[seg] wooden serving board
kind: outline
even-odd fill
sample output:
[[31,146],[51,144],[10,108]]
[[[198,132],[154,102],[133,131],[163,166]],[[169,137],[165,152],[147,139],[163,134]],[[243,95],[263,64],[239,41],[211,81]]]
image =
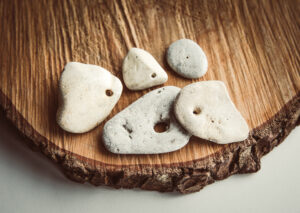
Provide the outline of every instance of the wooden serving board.
[[[296,0],[203,1],[133,0],[104,1],[86,0],[0,0],[0,102],[8,117],[24,135],[30,139],[30,144],[42,152],[62,167],[67,176],[79,182],[89,182],[95,185],[105,185],[129,188],[138,187],[149,190],[168,191],[176,190],[182,193],[198,191],[206,185],[234,174],[254,172],[260,169],[260,158],[278,145],[299,122],[300,106],[300,2]],[[226,145],[219,145],[193,137],[187,146],[175,152],[165,154],[147,155],[118,155],[109,153],[104,147],[101,138],[103,123],[89,133],[81,134],[70,134],[59,128],[55,120],[58,92],[58,81],[64,65],[70,61],[75,61],[103,66],[122,80],[121,69],[123,59],[131,47],[138,47],[149,51],[158,61],[168,73],[169,79],[165,84],[181,87],[196,81],[213,80],[222,80],[228,88],[232,99],[250,127],[251,133],[248,139],[242,142]],[[166,64],[165,51],[170,44],[180,38],[188,38],[197,42],[208,56],[209,68],[205,76],[196,80],[187,80],[176,75]],[[106,121],[140,97],[155,88],[137,92],[130,91],[124,87],[124,91],[120,100]]]

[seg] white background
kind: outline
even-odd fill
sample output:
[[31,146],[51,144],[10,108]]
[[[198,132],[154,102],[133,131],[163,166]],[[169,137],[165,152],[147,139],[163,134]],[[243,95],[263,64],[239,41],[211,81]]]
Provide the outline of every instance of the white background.
[[248,213],[246,212],[265,213],[289,213],[300,212],[300,131],[300,127],[296,128],[282,144],[262,159],[262,168],[258,173],[243,175],[236,175],[208,186],[199,192],[187,195],[181,195],[177,193],[163,193],[138,190],[117,190],[106,187],[95,187],[88,184],[80,184],[67,180],[53,163],[39,153],[32,152],[29,148],[22,144],[22,140],[17,131],[4,117],[0,111],[0,213],[33,213],[37,212],[50,213],[56,212],[60,213],[95,212],[116,212],[120,213],[127,212],[157,213],[162,212],[166,213],[211,212]]

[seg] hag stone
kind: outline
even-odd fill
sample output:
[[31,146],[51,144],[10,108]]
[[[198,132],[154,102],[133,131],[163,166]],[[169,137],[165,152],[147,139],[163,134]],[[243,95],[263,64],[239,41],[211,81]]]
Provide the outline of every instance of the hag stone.
[[249,129],[246,122],[231,100],[224,83],[220,81],[203,81],[188,85],[182,89],[175,102],[174,109],[175,114],[178,120],[185,129],[192,135],[221,144],[236,142],[245,140],[248,137]]
[[123,65],[123,78],[126,85],[128,89],[133,90],[140,90],[148,88],[159,85],[164,83],[169,79],[166,73],[152,55],[144,50],[137,48],[131,48],[124,60]]
[[57,113],[57,122],[63,130],[73,133],[83,133],[91,130],[103,121],[109,114],[120,98],[122,91],[122,85],[119,79],[103,68],[95,65],[91,65],[74,62],[70,62],[65,67],[60,79],[59,83],[60,101]]
[[[166,153],[180,149],[188,143],[190,136],[179,124],[176,120],[172,112],[174,101],[180,90],[180,88],[172,86],[167,86],[154,90],[140,98],[115,116],[106,123],[103,130],[103,138],[106,148],[113,153],[124,154],[147,154]],[[161,124],[165,127],[164,132],[156,132],[155,127],[160,126],[157,124]]]

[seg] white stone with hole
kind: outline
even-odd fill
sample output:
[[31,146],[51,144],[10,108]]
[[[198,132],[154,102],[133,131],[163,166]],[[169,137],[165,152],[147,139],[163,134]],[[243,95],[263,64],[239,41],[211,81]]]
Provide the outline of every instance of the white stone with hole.
[[175,72],[184,77],[190,79],[199,78],[204,75],[207,71],[208,65],[207,59],[205,54],[199,45],[193,41],[188,39],[181,39],[172,43],[169,47],[167,51],[167,61],[169,65]]
[[169,79],[166,73],[163,69],[150,53],[144,50],[137,48],[132,48],[128,53],[123,62],[123,68],[122,66],[123,76],[124,82],[128,89],[133,90],[140,90],[148,88],[159,85],[164,83]]
[[120,80],[105,69],[99,66],[86,64],[75,62],[68,62],[66,65],[61,75],[59,83],[59,88],[60,96],[59,105],[57,113],[57,122],[61,128],[69,132],[76,133],[83,133],[92,129],[102,122],[110,113],[113,108],[120,98],[122,91],[122,85]]
[[185,129],[193,135],[208,140],[221,144],[243,141],[248,137],[249,129],[246,122],[231,100],[225,85],[222,81],[203,81],[201,82],[193,83],[183,88],[177,98],[174,105],[174,111],[178,120]]
[[[145,95],[117,114],[105,124],[103,131],[103,140],[106,147],[110,152],[121,154],[151,154],[172,152],[181,148],[187,144],[191,135],[185,131],[176,120],[172,112],[174,101],[180,90],[180,88],[172,86],[167,86],[152,91]],[[168,127],[166,131],[162,132],[156,132],[154,128],[159,123],[165,123]]]

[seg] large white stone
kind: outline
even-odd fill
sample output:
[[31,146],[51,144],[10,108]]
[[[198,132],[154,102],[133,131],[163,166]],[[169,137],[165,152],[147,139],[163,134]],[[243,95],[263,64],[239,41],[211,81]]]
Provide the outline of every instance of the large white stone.
[[126,85],[128,89],[133,90],[140,90],[159,85],[164,83],[169,79],[166,73],[152,55],[144,50],[137,48],[131,48],[124,60],[122,69],[123,71],[123,78]]
[[183,77],[192,79],[196,78],[200,78],[202,76],[207,72],[208,64],[206,56],[204,52],[198,44],[191,40],[187,39],[181,39],[176,41],[171,44],[167,51],[167,61],[170,67],[176,72]]
[[68,62],[61,75],[59,83],[60,101],[57,113],[57,121],[61,128],[69,132],[76,133],[83,133],[92,129],[102,122],[110,113],[113,108],[120,98],[122,91],[122,85],[119,79],[103,68],[95,65],[91,65],[74,62]]
[[178,120],[185,129],[193,135],[208,140],[221,144],[242,141],[248,137],[249,130],[246,122],[231,100],[224,83],[220,81],[203,81],[188,85],[182,89],[175,102],[174,109],[175,114]]
[[[172,112],[174,101],[180,90],[180,88],[172,86],[167,86],[155,90],[143,96],[115,116],[106,123],[103,130],[103,138],[106,148],[113,153],[124,154],[147,154],[164,153],[174,151],[180,149],[188,143],[190,136],[190,134],[185,131],[176,120],[176,119]],[[169,128],[164,132],[159,133],[153,129],[156,124],[162,122],[168,124]]]

